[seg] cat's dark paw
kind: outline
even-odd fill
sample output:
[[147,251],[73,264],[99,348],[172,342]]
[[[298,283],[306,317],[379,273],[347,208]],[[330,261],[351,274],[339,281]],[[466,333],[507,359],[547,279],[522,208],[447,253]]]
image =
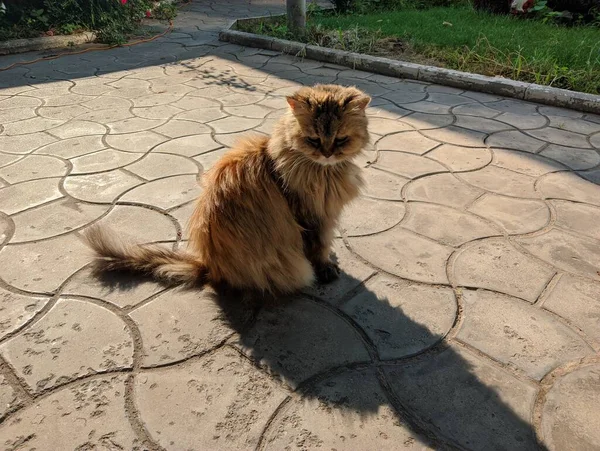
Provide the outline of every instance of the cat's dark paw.
[[316,279],[319,284],[326,284],[331,282],[337,279],[340,274],[340,270],[337,264],[331,262],[320,264],[315,268]]

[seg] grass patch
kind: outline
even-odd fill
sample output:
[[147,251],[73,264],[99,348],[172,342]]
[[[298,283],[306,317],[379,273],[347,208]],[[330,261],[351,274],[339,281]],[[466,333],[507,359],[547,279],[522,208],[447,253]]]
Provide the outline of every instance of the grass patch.
[[[392,57],[403,60],[431,64],[443,67],[493,76],[497,75],[518,80],[596,94],[600,94],[600,29],[592,26],[566,27],[534,20],[524,20],[509,16],[497,16],[475,11],[470,6],[453,6],[425,9],[406,9],[359,15],[335,15],[320,13],[311,15],[306,35],[301,38],[303,42],[352,51]],[[248,31],[290,39],[299,39],[290,35],[283,21],[273,22],[266,21],[251,25]]]

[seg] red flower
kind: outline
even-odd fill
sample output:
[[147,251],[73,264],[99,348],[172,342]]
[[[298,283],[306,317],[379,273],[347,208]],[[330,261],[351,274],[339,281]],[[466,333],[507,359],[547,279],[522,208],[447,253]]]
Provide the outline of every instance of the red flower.
[[125,5],[127,2],[127,0],[120,0],[122,5]]
[[152,15],[150,10],[147,10],[145,14],[147,18],[150,18]]

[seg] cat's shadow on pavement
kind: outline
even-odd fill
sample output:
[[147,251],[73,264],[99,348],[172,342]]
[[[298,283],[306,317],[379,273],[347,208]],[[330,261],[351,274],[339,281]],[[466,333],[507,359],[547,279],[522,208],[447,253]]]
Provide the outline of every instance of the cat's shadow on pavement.
[[[409,289],[413,284],[381,274],[376,275],[365,284],[343,273],[339,284],[354,288],[335,302],[313,294],[299,295],[277,306],[251,308],[232,293],[213,295],[222,312],[223,320],[237,332],[236,347],[257,365],[296,390],[300,396],[288,403],[271,422],[261,440],[266,449],[282,449],[294,443],[278,441],[289,440],[302,430],[318,440],[319,433],[336,436],[341,449],[358,449],[343,434],[360,431],[369,436],[369,420],[378,424],[373,428],[402,443],[389,442],[392,449],[422,449],[427,446],[433,449],[512,450],[547,449],[537,442],[530,420],[536,393],[535,387],[516,378],[501,368],[437,334],[407,316],[402,307],[392,305],[379,291],[379,297],[370,287],[397,285]],[[363,426],[347,431],[342,425],[354,421],[365,422]],[[294,427],[288,421],[280,423],[281,417],[294,418]],[[327,430],[333,424],[339,425],[341,430]],[[285,429],[295,427],[296,431]]]
[[[453,289],[405,281],[386,274],[376,273],[365,283],[343,272],[339,280],[328,286],[317,286],[302,294],[282,300],[280,304],[266,306],[241,301],[243,293],[211,288],[197,289],[202,302],[212,299],[219,308],[219,319],[236,334],[229,343],[256,365],[295,391],[297,395],[280,407],[261,437],[260,449],[287,449],[299,434],[308,435],[318,443],[320,434],[327,435],[327,445],[337,441],[337,449],[364,449],[375,432],[389,437],[390,449],[543,450],[530,423],[537,390],[532,384],[519,378],[447,337],[456,326],[457,301]],[[102,284],[111,290],[128,291],[147,279],[133,274],[105,274],[100,279]],[[365,436],[355,443],[352,434]],[[428,327],[415,320],[417,315]],[[439,302],[428,305],[432,297]]]

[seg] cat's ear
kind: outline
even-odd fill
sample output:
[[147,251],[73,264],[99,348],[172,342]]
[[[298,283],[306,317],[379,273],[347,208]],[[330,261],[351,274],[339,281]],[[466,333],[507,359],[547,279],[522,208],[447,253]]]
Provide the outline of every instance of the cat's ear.
[[291,109],[294,115],[301,115],[306,113],[309,111],[310,105],[307,100],[300,98],[297,96],[288,96],[286,98],[287,102]]
[[296,97],[292,96],[287,96],[289,97],[286,97],[287,102],[290,107],[292,111],[296,113],[306,108],[306,103]]
[[352,97],[348,102],[346,107],[347,111],[353,111],[357,112],[364,111],[371,102],[371,97],[365,94],[360,94],[362,95]]

